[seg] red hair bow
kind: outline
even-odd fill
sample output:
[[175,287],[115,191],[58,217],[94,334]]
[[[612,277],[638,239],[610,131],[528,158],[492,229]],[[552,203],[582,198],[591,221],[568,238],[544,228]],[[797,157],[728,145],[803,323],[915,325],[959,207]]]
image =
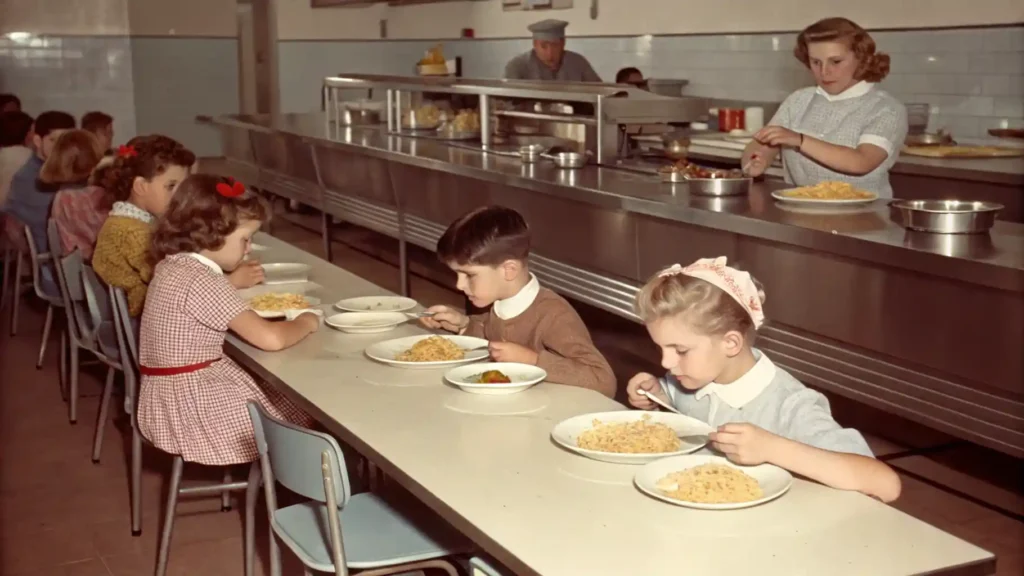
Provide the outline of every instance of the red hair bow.
[[245,187],[242,183],[237,181],[232,178],[228,178],[226,182],[221,182],[216,185],[216,192],[222,196],[229,198],[234,198],[242,196],[245,192]]
[[124,158],[133,157],[137,157],[138,153],[134,146],[128,145],[121,145],[118,149],[118,156]]

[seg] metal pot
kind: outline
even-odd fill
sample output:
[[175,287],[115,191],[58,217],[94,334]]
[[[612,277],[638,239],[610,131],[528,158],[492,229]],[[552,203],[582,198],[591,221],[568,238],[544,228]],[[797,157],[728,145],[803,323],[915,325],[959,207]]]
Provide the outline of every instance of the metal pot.
[[942,200],[893,200],[890,205],[892,219],[908,229],[923,232],[946,234],[974,234],[988,232],[994,224],[997,215],[1005,207],[997,203],[978,201]]
[[575,152],[560,152],[555,154],[543,154],[544,157],[553,161],[559,168],[566,169],[579,169],[586,165],[588,161],[588,155]]
[[340,115],[338,119],[338,124],[344,126],[349,126],[372,125],[381,123],[381,117],[379,112],[374,110],[356,109],[347,108],[340,111]]

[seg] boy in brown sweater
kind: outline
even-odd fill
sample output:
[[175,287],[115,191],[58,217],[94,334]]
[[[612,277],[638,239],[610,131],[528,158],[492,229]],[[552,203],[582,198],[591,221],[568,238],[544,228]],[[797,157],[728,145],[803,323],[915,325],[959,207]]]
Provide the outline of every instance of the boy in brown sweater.
[[476,308],[490,308],[482,314],[470,316],[446,306],[435,306],[428,309],[432,316],[422,318],[425,327],[488,339],[490,356],[496,361],[537,365],[546,371],[550,382],[592,389],[610,397],[615,395],[616,381],[609,364],[595,347],[587,329],[576,312],[564,298],[539,285],[537,278],[529,272],[527,261],[530,249],[530,236],[527,224],[519,212],[500,206],[487,206],[472,211],[453,222],[438,242],[437,251],[439,258],[457,273],[457,286]]

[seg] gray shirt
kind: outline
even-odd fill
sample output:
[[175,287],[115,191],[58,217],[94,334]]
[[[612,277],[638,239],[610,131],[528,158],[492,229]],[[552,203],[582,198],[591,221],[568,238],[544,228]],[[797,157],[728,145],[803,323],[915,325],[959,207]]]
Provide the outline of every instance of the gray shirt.
[[861,81],[839,95],[830,95],[816,87],[804,88],[793,93],[784,101],[770,123],[834,144],[854,148],[861,144],[871,144],[884,149],[889,155],[881,165],[866,175],[856,176],[836,172],[816,162],[793,149],[783,149],[782,154],[786,182],[800,186],[814,185],[823,181],[843,181],[862,189],[874,192],[885,198],[893,197],[888,175],[891,168],[898,158],[900,149],[908,131],[906,108],[901,102],[873,84]]
[[857,430],[842,428],[832,417],[827,397],[818,392],[808,388],[783,369],[776,367],[760,350],[753,350],[757,361],[753,368],[733,383],[727,384],[712,383],[696,391],[685,390],[671,374],[660,380],[662,387],[675,407],[685,414],[703,421],[716,428],[727,423],[750,423],[774,434],[821,449],[874,457],[862,435]]
[[585,57],[577,53],[569,51],[564,51],[561,64],[557,71],[550,68],[538,59],[532,50],[515,57],[506,64],[504,75],[505,79],[580,82],[598,82],[602,81]]

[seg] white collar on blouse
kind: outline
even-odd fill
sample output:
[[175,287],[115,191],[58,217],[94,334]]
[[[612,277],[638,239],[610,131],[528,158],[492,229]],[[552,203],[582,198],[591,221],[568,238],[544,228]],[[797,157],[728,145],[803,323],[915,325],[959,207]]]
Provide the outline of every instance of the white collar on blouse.
[[842,101],[863,96],[873,90],[874,84],[861,80],[840,93],[835,95],[831,95],[818,85],[816,92],[830,102]]
[[118,201],[113,204],[109,216],[118,216],[132,218],[147,223],[153,223],[154,217],[152,214],[128,202]]
[[201,254],[193,252],[184,253],[184,254],[193,258],[205,265],[217,274],[223,274],[222,268],[215,262],[211,259]]
[[777,369],[768,357],[755,348],[754,353],[757,360],[755,364],[749,371],[732,383],[726,384],[721,384],[713,382],[696,391],[695,398],[700,400],[709,394],[713,394],[734,408],[740,408],[756,398],[774,379]]
[[495,301],[492,308],[495,314],[502,320],[508,320],[517,317],[528,309],[532,304],[539,293],[540,286],[537,278],[531,273],[531,280],[518,293],[507,299]]

